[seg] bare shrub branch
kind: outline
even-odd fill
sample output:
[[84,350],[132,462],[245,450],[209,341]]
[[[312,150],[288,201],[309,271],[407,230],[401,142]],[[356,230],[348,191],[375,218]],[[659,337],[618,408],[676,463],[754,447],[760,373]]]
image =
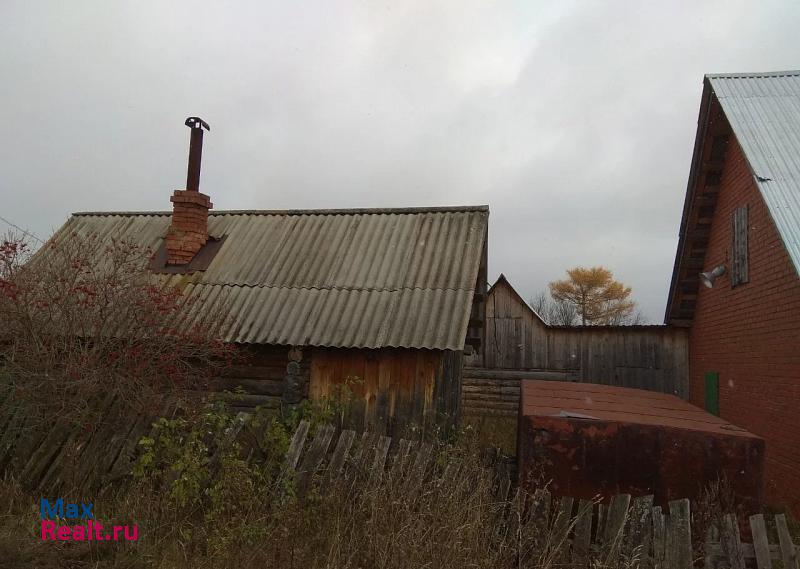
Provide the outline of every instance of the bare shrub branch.
[[0,356],[5,387],[10,395],[5,404],[24,405],[28,415],[49,423],[61,419],[79,423],[95,421],[111,400],[122,412],[151,410],[165,393],[176,399],[206,388],[209,381],[231,362],[236,352],[218,338],[220,327],[224,320],[224,302],[214,310],[198,309],[195,298],[184,295],[179,287],[146,270],[152,252],[126,240],[101,241],[98,237],[74,235],[56,242],[50,241],[32,256],[24,240],[4,238],[0,252]]

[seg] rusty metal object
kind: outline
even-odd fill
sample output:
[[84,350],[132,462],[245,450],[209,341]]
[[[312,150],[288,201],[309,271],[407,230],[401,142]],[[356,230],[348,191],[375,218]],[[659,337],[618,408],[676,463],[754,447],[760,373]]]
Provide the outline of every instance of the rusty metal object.
[[210,131],[210,126],[205,121],[198,117],[190,117],[185,120],[185,125],[191,129],[189,156],[187,174],[187,178],[186,191],[192,191],[199,192],[199,185],[201,165],[203,140],[203,129]]
[[747,508],[754,511],[760,507],[763,497],[764,440],[672,395],[610,386],[546,381],[522,381],[518,450],[520,483],[531,488],[541,481],[550,480],[553,493],[583,498],[629,493],[635,496],[654,494],[656,503],[662,505],[679,498],[696,499],[709,484],[724,476]]

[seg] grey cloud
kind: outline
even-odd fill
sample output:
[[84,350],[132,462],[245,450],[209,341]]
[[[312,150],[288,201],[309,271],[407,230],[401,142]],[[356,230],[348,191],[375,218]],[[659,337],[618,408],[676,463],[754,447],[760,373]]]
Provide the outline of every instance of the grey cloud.
[[671,270],[697,115],[703,73],[796,68],[798,5],[775,2],[594,3],[372,2],[237,3],[189,2],[5,2],[0,7],[0,119],[5,135],[0,142],[0,215],[45,236],[75,210],[166,209],[170,191],[183,186],[188,135],[181,120],[199,113],[213,125],[205,147],[202,186],[218,208],[354,207],[486,203],[491,205],[490,273],[505,272],[524,295],[531,295],[575,264],[604,264],[634,288],[636,298],[653,322],[661,318]]

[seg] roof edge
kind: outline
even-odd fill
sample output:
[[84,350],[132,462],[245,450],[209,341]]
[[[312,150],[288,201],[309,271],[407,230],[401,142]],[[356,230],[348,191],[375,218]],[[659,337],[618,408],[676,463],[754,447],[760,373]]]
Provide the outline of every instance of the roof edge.
[[724,79],[735,78],[759,78],[772,77],[795,76],[800,76],[800,70],[789,70],[785,71],[761,72],[739,73],[729,73],[709,74],[705,74],[704,78],[713,79],[720,78]]
[[[402,214],[435,213],[450,213],[489,212],[489,205],[475,205],[473,206],[447,206],[388,208],[362,208],[316,209],[252,210],[225,210],[209,211],[209,216],[232,215],[252,215],[256,216],[283,215],[325,215]],[[72,212],[72,216],[171,216],[172,211],[88,211]]]
[[681,219],[678,234],[678,239],[664,316],[664,324],[669,325],[674,301],[677,294],[679,273],[681,260],[683,256],[688,226],[688,219],[693,202],[702,152],[708,125],[708,115],[715,95],[708,74],[704,78],[696,129],[695,137],[683,205],[681,212]]

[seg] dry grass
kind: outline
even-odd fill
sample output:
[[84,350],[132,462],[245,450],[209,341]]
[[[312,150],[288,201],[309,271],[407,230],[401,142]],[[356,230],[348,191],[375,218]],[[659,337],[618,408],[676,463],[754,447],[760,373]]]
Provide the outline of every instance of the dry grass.
[[503,416],[485,416],[465,414],[462,419],[463,423],[473,429],[476,435],[477,440],[485,446],[498,448],[503,453],[509,456],[515,456],[517,448],[517,420],[516,416],[509,417]]
[[[370,473],[352,469],[348,476],[330,483],[320,475],[304,497],[293,495],[294,485],[246,462],[228,456],[198,501],[180,504],[169,498],[158,485],[147,480],[115,493],[108,492],[94,500],[97,518],[107,523],[138,523],[141,540],[137,543],[43,543],[39,538],[38,497],[24,492],[16,481],[8,479],[0,483],[0,498],[5,506],[0,521],[0,555],[4,567],[221,568],[313,568],[400,567],[463,568],[531,567],[547,569],[565,565],[572,521],[557,520],[545,525],[528,500],[498,501],[495,497],[493,472],[483,465],[478,454],[467,447],[442,445],[421,483],[406,471],[389,468],[379,480]],[[629,567],[637,560],[625,556],[613,545],[592,561],[592,567]],[[443,480],[444,465],[454,462],[460,467]]]

